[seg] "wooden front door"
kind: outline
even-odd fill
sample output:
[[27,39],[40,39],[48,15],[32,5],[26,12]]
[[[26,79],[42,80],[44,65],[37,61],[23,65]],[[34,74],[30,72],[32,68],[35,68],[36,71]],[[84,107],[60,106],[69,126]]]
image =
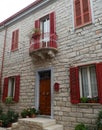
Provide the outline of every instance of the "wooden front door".
[[51,90],[50,83],[51,85],[50,80],[51,79],[41,79],[40,82],[40,91],[39,104],[40,114],[43,115],[51,115]]

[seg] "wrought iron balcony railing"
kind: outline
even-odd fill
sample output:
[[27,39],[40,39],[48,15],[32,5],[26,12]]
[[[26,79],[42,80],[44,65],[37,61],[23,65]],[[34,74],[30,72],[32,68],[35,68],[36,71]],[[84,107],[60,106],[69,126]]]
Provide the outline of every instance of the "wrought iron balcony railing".
[[32,37],[31,40],[29,51],[30,55],[31,54],[36,51],[46,49],[52,49],[53,51],[53,49],[57,50],[57,35],[56,34],[44,33],[37,36],[36,34],[36,37]]

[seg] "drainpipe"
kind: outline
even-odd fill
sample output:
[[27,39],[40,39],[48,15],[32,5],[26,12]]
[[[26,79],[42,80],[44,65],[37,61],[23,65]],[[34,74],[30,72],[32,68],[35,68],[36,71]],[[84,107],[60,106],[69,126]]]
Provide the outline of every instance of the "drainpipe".
[[3,72],[4,60],[5,52],[6,44],[7,32],[7,28],[5,29],[4,40],[4,44],[3,48],[2,57],[1,69],[0,82],[0,99],[1,97],[1,90],[2,82]]

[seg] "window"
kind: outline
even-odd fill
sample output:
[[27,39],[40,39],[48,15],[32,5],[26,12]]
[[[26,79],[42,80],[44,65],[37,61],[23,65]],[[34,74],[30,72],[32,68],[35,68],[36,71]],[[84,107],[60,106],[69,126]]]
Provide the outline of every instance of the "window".
[[80,79],[79,77],[80,83],[80,96],[83,97],[91,97],[89,98],[97,97],[98,96],[97,87],[96,75],[96,71],[95,66],[88,66],[86,67],[82,67],[79,69],[79,73]]
[[74,0],[74,17],[75,27],[77,28],[88,24],[92,22],[91,9],[90,0]]
[[6,97],[10,96],[11,97],[12,97],[15,102],[18,102],[19,100],[19,94],[20,80],[20,76],[15,76],[11,77],[8,77],[4,79],[3,93],[2,101],[5,102]]
[[42,33],[42,41],[46,43],[47,42],[49,42],[50,38],[50,21],[48,16],[46,17],[41,20],[40,21]]
[[12,32],[12,43],[11,50],[13,51],[18,49],[18,42],[19,30],[16,30]]
[[50,47],[48,46],[53,47],[55,47],[53,46],[57,47],[56,41],[57,37],[56,36],[55,21],[55,12],[53,12],[47,15],[42,18],[39,19],[35,21],[35,28],[40,29],[41,33],[41,36],[36,38],[35,41],[36,44],[35,45],[36,47],[34,48],[39,48],[39,46],[42,47]]
[[71,99],[71,103],[76,104],[80,102],[80,98],[83,97],[91,98],[98,97],[99,101],[99,103],[102,103],[102,63],[96,63],[98,64],[89,65],[78,67],[74,67],[70,68],[70,83]]

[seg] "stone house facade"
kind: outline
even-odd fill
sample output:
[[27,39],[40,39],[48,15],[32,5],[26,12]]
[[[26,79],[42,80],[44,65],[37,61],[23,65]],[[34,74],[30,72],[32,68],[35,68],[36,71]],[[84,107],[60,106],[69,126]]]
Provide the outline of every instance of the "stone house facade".
[[[6,110],[5,98],[8,96],[12,96],[15,102],[11,107],[19,112],[23,109],[31,106],[35,106],[40,112],[40,116],[57,119],[55,120],[64,126],[64,130],[73,130],[78,123],[83,122],[88,125],[95,125],[96,118],[98,113],[102,108],[102,83],[101,79],[102,71],[102,15],[102,0],[54,0],[56,1],[48,0],[37,0],[27,7],[4,21],[0,25],[0,60],[1,78],[0,84],[1,86],[1,103],[2,107]],[[89,99],[97,98],[97,103],[82,103],[81,100],[84,97]],[[39,32],[39,34],[33,35],[31,33],[33,28],[36,28],[32,31]]]

